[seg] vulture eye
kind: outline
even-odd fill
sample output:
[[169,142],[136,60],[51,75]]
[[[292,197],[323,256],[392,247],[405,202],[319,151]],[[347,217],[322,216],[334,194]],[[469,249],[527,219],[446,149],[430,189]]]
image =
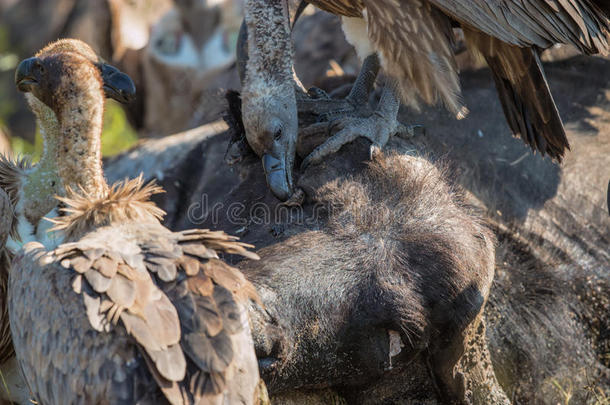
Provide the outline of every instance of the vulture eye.
[[274,140],[280,140],[282,136],[282,129],[281,128],[277,130],[276,130],[273,137],[274,137]]

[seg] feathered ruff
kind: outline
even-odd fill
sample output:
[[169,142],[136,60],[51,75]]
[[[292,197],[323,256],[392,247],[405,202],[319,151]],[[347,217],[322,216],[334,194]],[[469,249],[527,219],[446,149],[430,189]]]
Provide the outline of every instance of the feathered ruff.
[[56,197],[65,206],[60,208],[60,216],[46,219],[53,223],[52,231],[63,230],[67,239],[73,239],[83,235],[88,231],[95,228],[125,221],[148,222],[156,222],[161,220],[166,213],[149,200],[152,195],[165,192],[153,181],[144,186],[142,174],[140,176],[132,180],[124,180],[113,185],[101,196],[87,192],[81,187],[77,190],[67,187],[65,197]]
[[[32,167],[32,163],[28,158],[20,156],[0,155],[0,187],[6,192],[9,197],[12,207],[16,207],[19,201],[19,191],[21,187],[22,179],[26,176],[26,172]],[[10,236],[14,238],[18,237],[16,217],[14,215],[12,222],[10,232]]]

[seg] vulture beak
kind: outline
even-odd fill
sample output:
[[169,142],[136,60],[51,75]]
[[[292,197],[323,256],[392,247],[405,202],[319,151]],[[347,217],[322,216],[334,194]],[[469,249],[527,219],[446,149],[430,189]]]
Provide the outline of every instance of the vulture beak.
[[35,68],[41,64],[38,58],[33,57],[23,60],[18,66],[15,75],[15,83],[18,89],[22,92],[30,92],[34,86],[38,86],[38,81],[35,74]]
[[[270,111],[275,112],[270,116],[266,116],[265,123],[267,124],[266,129],[262,131],[262,137],[266,146],[261,153],[263,167],[267,183],[272,192],[279,200],[284,201],[288,200],[293,194],[293,187],[292,174],[298,131],[298,120],[295,112],[282,108],[287,102],[280,100],[275,100],[274,105],[270,107]],[[296,111],[296,102],[294,108]]]
[[126,104],[131,102],[135,99],[136,91],[135,85],[130,77],[113,66],[105,63],[101,63],[100,69],[103,82],[103,87],[106,97],[111,98],[119,102]]
[[293,186],[292,183],[292,165],[287,158],[287,151],[280,148],[274,148],[274,151],[267,153],[262,156],[262,162],[268,186],[276,197],[282,201],[288,200],[292,195]]

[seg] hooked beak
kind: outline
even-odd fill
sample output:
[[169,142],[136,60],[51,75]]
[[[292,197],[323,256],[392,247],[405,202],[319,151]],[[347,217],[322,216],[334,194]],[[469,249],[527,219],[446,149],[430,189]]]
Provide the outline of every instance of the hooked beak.
[[274,151],[263,155],[262,160],[264,170],[267,182],[269,187],[275,196],[282,201],[288,200],[293,195],[292,172],[292,165],[287,158],[287,152],[280,149],[282,148],[274,148]]
[[135,85],[130,77],[113,66],[102,62],[100,69],[103,82],[103,87],[106,97],[111,98],[121,103],[126,104],[130,103],[135,99],[136,91]]
[[33,86],[37,86],[38,82],[35,77],[33,73],[33,68],[38,62],[38,58],[33,57],[21,61],[16,70],[15,75],[15,83],[20,92],[30,92]]

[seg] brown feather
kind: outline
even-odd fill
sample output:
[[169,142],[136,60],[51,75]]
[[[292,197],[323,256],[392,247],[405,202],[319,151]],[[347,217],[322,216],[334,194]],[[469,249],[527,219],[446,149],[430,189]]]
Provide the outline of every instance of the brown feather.
[[[19,191],[21,188],[22,180],[26,175],[26,171],[32,168],[31,162],[27,159],[23,157],[14,157],[0,154],[0,188],[5,191],[9,198],[12,207],[16,207],[19,200]],[[17,230],[17,220],[14,214],[10,230],[10,236],[15,239],[19,238]]]
[[510,45],[480,32],[469,30],[464,30],[466,39],[471,48],[481,53],[490,67],[507,121],[513,133],[521,137],[532,149],[548,155],[560,161],[569,145],[563,124],[551,93],[537,52],[531,48],[521,48]]
[[461,102],[460,88],[452,46],[451,20],[459,22],[464,30],[472,32],[469,42],[480,48],[492,70],[504,111],[511,130],[533,148],[560,161],[569,146],[562,123],[548,87],[536,49],[545,49],[557,43],[570,44],[587,54],[607,54],[610,48],[610,2],[606,0],[500,0],[496,1],[482,0],[311,0],[310,2],[327,11],[340,15],[356,17],[360,14],[367,20],[368,34],[374,49],[380,54],[386,73],[398,82],[398,92],[404,102],[418,109],[420,101],[429,104],[441,102],[460,119],[468,112]]
[[67,189],[65,197],[56,197],[66,206],[60,210],[66,215],[47,219],[55,224],[52,230],[63,230],[69,239],[83,234],[88,230],[101,226],[128,221],[141,222],[148,222],[161,220],[165,213],[150,200],[151,195],[164,192],[153,181],[145,186],[141,175],[135,179],[117,183],[108,189],[107,193],[101,197],[90,195],[82,189],[78,190]]

